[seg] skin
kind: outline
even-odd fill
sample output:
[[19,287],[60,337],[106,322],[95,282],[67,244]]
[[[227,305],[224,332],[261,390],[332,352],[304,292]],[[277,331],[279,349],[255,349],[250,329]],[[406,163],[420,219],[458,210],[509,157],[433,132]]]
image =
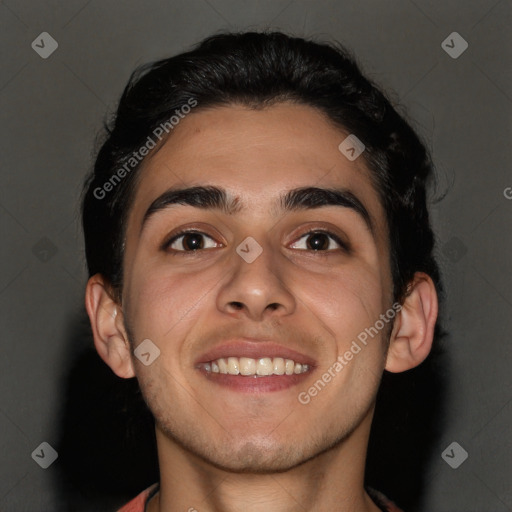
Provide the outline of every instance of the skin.
[[[392,306],[388,232],[383,209],[361,156],[350,162],[337,148],[347,135],[311,107],[282,103],[256,112],[240,105],[195,111],[182,120],[165,143],[146,158],[127,225],[122,302],[116,303],[103,276],[92,276],[87,285],[86,304],[98,353],[120,378],[136,377],[155,419],[162,489],[148,505],[149,512],[200,511],[318,511],[333,510],[374,512],[379,510],[363,489],[366,451],[377,392],[383,370],[401,372],[419,365],[430,352],[438,306],[435,288],[429,276],[417,272],[409,294],[390,328],[381,330],[306,406],[298,402],[298,392],[307,391],[350,347],[353,340]],[[240,336],[267,337],[314,358],[317,365],[303,384],[276,392],[246,394],[213,384],[193,366],[197,356],[226,339]],[[372,216],[373,234],[354,210],[332,206],[283,213],[275,208],[277,197],[291,189],[305,186],[344,187],[357,196]],[[235,214],[183,205],[172,206],[152,216],[141,232],[143,214],[156,197],[173,186],[213,185],[225,188],[242,206]],[[207,248],[191,253],[160,249],[165,237],[185,225],[208,235],[203,240]],[[350,253],[325,236],[327,250],[313,251],[307,242],[312,236],[303,234],[310,228],[330,230],[350,243]],[[160,348],[160,356],[148,367],[133,356],[133,348],[147,338]],[[261,245],[263,252],[253,263],[247,263],[234,250],[249,235]],[[179,241],[172,247],[183,249]]]

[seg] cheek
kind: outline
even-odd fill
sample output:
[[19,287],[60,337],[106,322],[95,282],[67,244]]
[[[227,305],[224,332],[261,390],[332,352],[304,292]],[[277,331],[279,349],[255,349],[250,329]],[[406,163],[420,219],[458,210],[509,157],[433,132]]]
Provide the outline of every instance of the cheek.
[[211,287],[209,280],[200,278],[196,275],[173,275],[168,272],[153,271],[134,281],[131,290],[131,305],[130,318],[136,332],[147,337],[163,338],[171,330],[182,321],[186,322],[188,317],[193,317],[195,308]]
[[305,284],[303,291],[308,297],[308,303],[317,316],[325,323],[340,342],[350,340],[362,330],[374,324],[387,307],[386,294],[382,287],[381,274],[372,266],[362,263],[355,265],[339,268],[319,277],[317,276],[313,279],[300,278]]
[[315,383],[310,388],[301,390],[320,407],[321,414],[341,422],[350,410],[354,415],[369,406],[377,390],[385,361],[385,340],[392,321],[383,322],[379,319],[389,308],[387,301],[387,291],[381,285],[381,274],[373,265],[361,264],[334,271],[328,275],[314,281],[314,287],[309,287],[308,304],[329,331],[329,347],[318,374],[318,379],[330,382],[324,387]]

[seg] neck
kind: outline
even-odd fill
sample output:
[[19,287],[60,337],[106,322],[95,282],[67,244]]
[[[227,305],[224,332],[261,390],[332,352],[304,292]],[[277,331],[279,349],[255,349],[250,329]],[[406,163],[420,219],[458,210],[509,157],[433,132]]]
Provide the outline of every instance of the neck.
[[338,445],[295,467],[283,472],[263,474],[234,473],[217,468],[180,446],[157,427],[156,429],[160,471],[160,491],[148,504],[148,512],[232,512],[243,510],[250,512],[267,512],[272,509],[287,512],[318,512],[328,510],[344,512],[380,512],[378,508],[364,491],[364,472],[367,444],[372,415],[370,414],[351,435]]

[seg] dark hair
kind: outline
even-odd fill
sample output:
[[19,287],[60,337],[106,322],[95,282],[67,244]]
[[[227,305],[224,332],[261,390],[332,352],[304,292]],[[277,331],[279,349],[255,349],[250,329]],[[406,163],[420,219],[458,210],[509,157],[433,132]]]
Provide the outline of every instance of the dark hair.
[[[407,293],[407,287],[416,271],[423,271],[432,277],[439,291],[441,287],[439,271],[433,254],[434,240],[426,204],[426,183],[432,172],[432,164],[427,149],[405,119],[398,114],[381,90],[362,74],[354,59],[344,47],[313,42],[276,32],[268,33],[249,32],[216,35],[206,39],[191,51],[141,67],[133,73],[123,93],[114,120],[106,125],[107,137],[98,153],[94,168],[86,183],[82,214],[86,253],[89,275],[100,273],[109,281],[118,299],[122,288],[124,240],[127,215],[133,200],[140,164],[126,168],[127,163],[159,125],[168,121],[170,116],[192,101],[197,101],[196,110],[235,103],[254,108],[262,108],[283,101],[291,101],[313,107],[324,113],[331,122],[360,139],[366,148],[362,155],[371,173],[373,184],[386,211],[390,240],[390,259],[394,299],[401,301]],[[105,194],[104,184],[114,179],[114,186]],[[125,171],[121,180],[118,172],[124,165]]]

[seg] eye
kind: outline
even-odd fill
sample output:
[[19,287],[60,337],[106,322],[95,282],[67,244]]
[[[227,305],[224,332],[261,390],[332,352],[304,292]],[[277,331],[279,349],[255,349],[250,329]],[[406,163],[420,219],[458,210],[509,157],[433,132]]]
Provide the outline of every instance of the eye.
[[[169,241],[165,243],[165,248],[180,252],[193,252],[202,249],[208,249],[216,247],[219,245],[209,236],[204,233],[197,231],[184,231],[173,236]],[[210,242],[205,242],[206,239]]]
[[[347,245],[341,241],[339,237],[331,232],[319,230],[314,230],[304,234],[296,241],[292,247],[300,250],[321,251],[327,251],[339,248],[348,251]],[[304,243],[299,241],[304,239]]]

